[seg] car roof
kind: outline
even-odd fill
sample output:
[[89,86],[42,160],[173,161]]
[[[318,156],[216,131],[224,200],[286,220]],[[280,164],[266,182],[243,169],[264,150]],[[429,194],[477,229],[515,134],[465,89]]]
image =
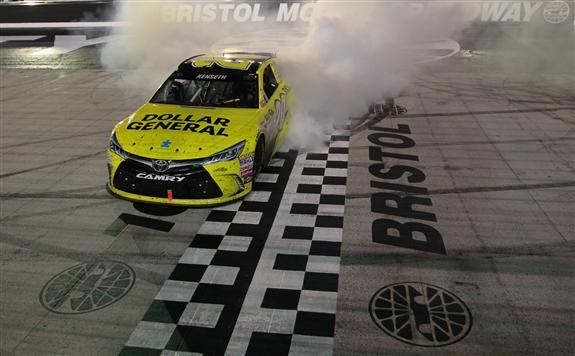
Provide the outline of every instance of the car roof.
[[[188,58],[179,65],[178,70],[183,71],[195,71],[199,68],[206,72],[241,71],[245,74],[255,74],[262,64],[274,57],[271,53],[232,52],[215,55],[207,55],[203,54]],[[220,66],[218,62],[222,62],[226,63],[225,67]]]

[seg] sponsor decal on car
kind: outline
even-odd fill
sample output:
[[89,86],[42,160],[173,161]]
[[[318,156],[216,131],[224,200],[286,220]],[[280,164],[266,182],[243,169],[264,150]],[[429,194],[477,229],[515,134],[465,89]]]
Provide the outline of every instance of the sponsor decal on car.
[[137,178],[149,180],[165,181],[176,182],[181,182],[186,179],[184,178],[186,177],[179,177],[167,175],[162,175],[147,173],[138,173],[136,176]]
[[221,136],[228,136],[225,130],[231,120],[219,117],[214,119],[212,123],[212,116],[204,116],[198,119],[194,118],[194,114],[190,114],[184,117],[180,114],[167,114],[147,114],[139,121],[132,121],[127,126],[127,130],[155,130],[160,129],[184,131],[188,131],[200,133],[206,133],[210,135]]
[[240,161],[240,173],[245,182],[249,182],[251,180],[253,173],[253,166],[254,160],[253,156],[246,156],[248,157],[241,158]]

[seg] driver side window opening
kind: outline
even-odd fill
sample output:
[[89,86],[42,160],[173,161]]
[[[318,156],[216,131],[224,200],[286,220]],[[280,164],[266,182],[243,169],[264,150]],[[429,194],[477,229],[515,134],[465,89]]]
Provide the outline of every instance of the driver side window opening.
[[263,87],[266,98],[268,101],[270,97],[271,98],[275,91],[278,86],[278,83],[276,78],[272,70],[271,65],[268,65],[265,69],[263,73]]

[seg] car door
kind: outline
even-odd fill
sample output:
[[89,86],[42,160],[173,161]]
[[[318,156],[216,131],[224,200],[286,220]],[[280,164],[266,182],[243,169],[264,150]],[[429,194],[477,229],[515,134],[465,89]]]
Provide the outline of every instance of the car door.
[[262,82],[263,94],[264,123],[265,129],[267,151],[268,155],[274,149],[278,135],[284,125],[286,117],[286,99],[285,85],[279,81],[272,64],[268,64],[263,70]]

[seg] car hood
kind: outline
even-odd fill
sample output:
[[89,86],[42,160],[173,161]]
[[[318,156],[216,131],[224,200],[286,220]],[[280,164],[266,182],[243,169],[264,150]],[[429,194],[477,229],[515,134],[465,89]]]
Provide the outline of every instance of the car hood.
[[248,128],[256,125],[258,114],[258,109],[205,108],[199,107],[188,107],[176,105],[147,103],[129,117],[116,125],[114,131],[118,142],[125,151],[139,156],[156,159],[183,160],[208,157],[246,139],[251,132]]

